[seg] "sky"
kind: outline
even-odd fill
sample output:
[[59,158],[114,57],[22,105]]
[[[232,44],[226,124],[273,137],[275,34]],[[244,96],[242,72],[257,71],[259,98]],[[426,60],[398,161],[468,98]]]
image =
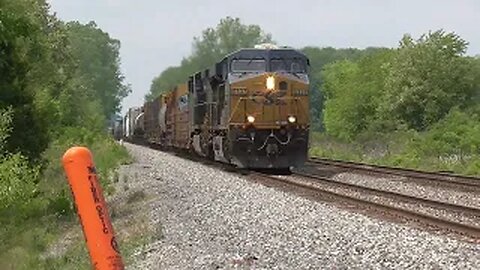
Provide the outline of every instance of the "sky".
[[123,102],[123,112],[126,108],[142,105],[145,94],[149,91],[152,79],[169,66],[176,65],[191,52],[193,37],[200,36],[203,30],[209,27],[215,27],[221,19],[227,16],[239,17],[244,24],[258,24],[266,33],[271,33],[277,44],[299,48],[310,46],[343,48],[348,47],[362,48],[374,46],[396,47],[403,34],[408,33],[415,37],[432,30],[442,29],[455,32],[470,43],[468,52],[469,56],[480,54],[480,1],[476,0],[299,0],[292,1],[280,0],[243,0],[239,1],[221,0],[174,0],[170,1],[148,0],[49,0],[52,10],[60,19],[68,21],[75,20],[84,23],[94,20],[99,27],[121,42],[121,52],[122,70],[133,91]]

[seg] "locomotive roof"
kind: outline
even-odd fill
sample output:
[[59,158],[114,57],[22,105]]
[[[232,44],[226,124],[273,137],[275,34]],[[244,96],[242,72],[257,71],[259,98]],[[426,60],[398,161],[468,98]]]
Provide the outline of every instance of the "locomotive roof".
[[245,59],[262,58],[266,59],[277,58],[299,58],[308,59],[304,54],[297,50],[289,48],[269,49],[259,49],[249,48],[247,49],[241,49],[230,54],[226,56],[229,60],[245,58]]

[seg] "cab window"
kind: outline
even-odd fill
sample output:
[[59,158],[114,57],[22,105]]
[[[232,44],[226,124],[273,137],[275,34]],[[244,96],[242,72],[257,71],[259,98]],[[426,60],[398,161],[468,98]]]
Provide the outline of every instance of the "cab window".
[[266,71],[266,63],[265,59],[236,59],[232,61],[231,68],[232,72],[261,72]]
[[276,59],[271,59],[270,63],[271,71],[274,72],[285,72],[302,73],[306,73],[306,68],[304,63],[305,62],[300,59],[286,59],[274,58]]

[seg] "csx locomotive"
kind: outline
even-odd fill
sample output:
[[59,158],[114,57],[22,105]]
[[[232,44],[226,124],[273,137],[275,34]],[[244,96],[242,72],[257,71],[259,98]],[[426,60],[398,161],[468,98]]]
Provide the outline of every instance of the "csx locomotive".
[[281,169],[301,166],[307,158],[309,134],[309,80],[308,73],[309,61],[305,55],[295,49],[281,48],[266,44],[250,49],[241,49],[226,56],[212,67],[198,72],[189,77],[186,82],[177,86],[140,107],[130,109],[124,120],[124,133],[127,138],[141,137],[149,143],[167,147],[187,149],[207,158],[235,165],[242,168],[277,168]]

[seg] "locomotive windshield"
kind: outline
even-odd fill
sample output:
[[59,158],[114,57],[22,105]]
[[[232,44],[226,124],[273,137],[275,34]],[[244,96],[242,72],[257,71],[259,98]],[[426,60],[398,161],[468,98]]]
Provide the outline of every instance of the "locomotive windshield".
[[232,61],[231,68],[232,72],[261,72],[266,71],[266,63],[265,59],[236,59]]
[[306,73],[306,66],[304,62],[300,59],[295,59],[297,58],[291,59],[278,58],[274,58],[270,60],[270,68],[272,72],[280,71],[281,72],[302,73]]

